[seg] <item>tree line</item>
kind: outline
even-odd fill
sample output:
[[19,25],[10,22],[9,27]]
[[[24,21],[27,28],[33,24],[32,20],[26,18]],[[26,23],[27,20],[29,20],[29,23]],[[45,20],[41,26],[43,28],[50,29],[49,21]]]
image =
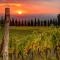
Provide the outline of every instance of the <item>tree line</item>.
[[[22,19],[23,20],[18,19],[20,20],[16,19],[13,19],[15,18],[10,19],[10,26],[52,26],[50,25],[59,26],[60,24],[60,14],[58,14],[57,17],[57,19],[53,19],[55,18],[47,20],[45,19],[43,20],[38,18],[37,20],[37,18],[29,20],[24,20]],[[2,16],[0,19],[0,24],[3,25],[4,23],[4,18]]]

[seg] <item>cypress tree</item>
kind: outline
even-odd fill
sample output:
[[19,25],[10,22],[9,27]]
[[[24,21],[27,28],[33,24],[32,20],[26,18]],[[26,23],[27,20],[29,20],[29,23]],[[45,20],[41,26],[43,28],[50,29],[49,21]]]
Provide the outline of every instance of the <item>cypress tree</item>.
[[33,26],[33,20],[31,18],[31,26]]
[[38,18],[38,26],[40,26],[40,20]]
[[60,15],[59,13],[57,17],[58,19],[58,25],[60,25]]

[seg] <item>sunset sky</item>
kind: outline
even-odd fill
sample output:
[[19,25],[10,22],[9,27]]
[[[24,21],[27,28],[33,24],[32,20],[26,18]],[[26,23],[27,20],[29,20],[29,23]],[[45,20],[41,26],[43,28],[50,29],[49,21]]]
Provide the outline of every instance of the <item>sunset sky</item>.
[[[12,14],[56,14],[60,13],[60,0],[0,0],[0,14],[4,14],[4,8],[6,7],[10,7],[11,13]],[[8,4],[7,5],[7,3],[8,3]]]

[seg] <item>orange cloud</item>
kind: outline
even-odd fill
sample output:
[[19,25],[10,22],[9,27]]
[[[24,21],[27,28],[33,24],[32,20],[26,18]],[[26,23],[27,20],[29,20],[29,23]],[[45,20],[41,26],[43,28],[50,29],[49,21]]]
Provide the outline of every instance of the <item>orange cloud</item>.
[[[39,3],[37,4],[38,3],[30,4],[26,4],[14,3],[0,3],[0,14],[4,14],[4,11],[6,7],[10,7],[10,11],[12,11],[9,13],[13,14],[17,14],[16,11],[21,11],[23,15],[24,14],[55,14],[59,13],[59,9],[56,8],[60,5],[56,3],[51,3],[43,2],[42,4],[42,1],[40,5]],[[56,6],[56,4],[57,4],[57,5]]]

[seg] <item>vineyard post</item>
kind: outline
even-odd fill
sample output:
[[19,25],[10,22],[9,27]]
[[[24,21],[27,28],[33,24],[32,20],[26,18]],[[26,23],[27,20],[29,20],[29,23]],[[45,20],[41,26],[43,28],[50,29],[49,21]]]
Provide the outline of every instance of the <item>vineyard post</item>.
[[9,37],[9,26],[10,14],[10,8],[5,8],[5,16],[4,25],[3,38],[4,41],[3,46],[3,60],[9,60],[8,57],[8,49]]

